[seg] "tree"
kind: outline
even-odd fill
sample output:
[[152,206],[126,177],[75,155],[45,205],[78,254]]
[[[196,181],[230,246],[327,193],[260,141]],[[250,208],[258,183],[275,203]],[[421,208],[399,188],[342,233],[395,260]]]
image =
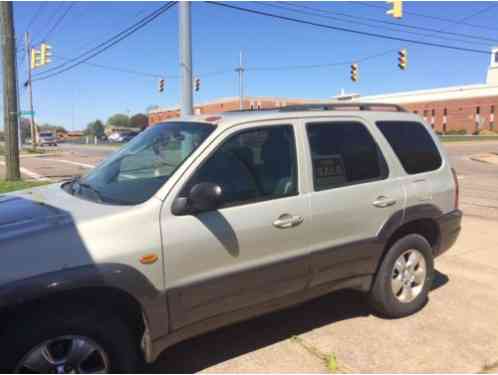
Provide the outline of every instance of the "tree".
[[128,116],[124,114],[114,114],[114,115],[110,117],[107,121],[107,126],[112,127],[129,127],[130,125],[130,120]]
[[131,127],[143,129],[147,128],[149,124],[148,117],[148,116],[142,113],[137,113],[131,117],[129,122]]
[[105,134],[104,129],[105,131],[104,124],[99,119],[88,124],[86,129],[85,132],[86,134],[94,136],[98,138],[102,138]]

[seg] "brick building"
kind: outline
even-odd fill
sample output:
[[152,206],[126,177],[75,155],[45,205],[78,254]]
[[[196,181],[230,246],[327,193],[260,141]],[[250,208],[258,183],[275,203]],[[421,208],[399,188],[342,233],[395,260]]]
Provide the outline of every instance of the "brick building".
[[498,48],[493,49],[485,84],[479,84],[424,90],[404,92],[355,98],[354,100],[365,101],[385,102],[399,104],[411,111],[417,113],[433,126],[434,130],[444,133],[448,131],[465,129],[467,133],[471,134],[483,129],[498,130],[497,121],[495,117],[495,112],[498,108]]
[[[274,97],[245,97],[243,101],[243,108],[245,109],[258,110],[268,108],[282,107],[288,105],[294,105],[319,102],[319,100],[294,99]],[[239,97],[231,97],[227,98],[222,98],[194,106],[194,114],[207,114],[218,113],[228,111],[238,110],[240,106]],[[153,110],[148,113],[149,117],[149,124],[153,125],[162,121],[179,116],[179,107],[173,107],[171,108],[160,108]]]

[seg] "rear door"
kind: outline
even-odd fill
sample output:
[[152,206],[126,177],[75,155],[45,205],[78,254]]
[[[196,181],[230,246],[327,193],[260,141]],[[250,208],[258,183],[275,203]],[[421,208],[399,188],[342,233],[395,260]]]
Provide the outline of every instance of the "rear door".
[[312,283],[314,285],[373,273],[383,248],[376,239],[383,225],[398,211],[402,211],[404,204],[404,193],[400,182],[396,179],[377,142],[372,135],[372,125],[360,119],[343,119],[323,119],[304,121],[309,177],[312,182],[312,191],[310,198],[313,221],[313,230],[311,250],[311,264],[314,275]]
[[[454,209],[454,185],[450,167],[442,156],[443,151],[438,148],[434,139],[430,134],[431,130],[420,122],[410,121],[390,120],[392,121],[377,121],[376,125],[391,146],[405,173],[403,180],[407,193],[407,209],[411,207],[433,207],[432,211],[444,213]],[[419,210],[415,212],[423,212]]]
[[[241,126],[225,131],[206,153],[204,158],[195,162],[165,202],[161,221],[165,250],[165,275],[170,311],[171,326],[175,329],[222,314],[233,312],[303,290],[310,276],[308,248],[311,226],[311,217],[308,202],[302,191],[300,161],[302,157],[302,149],[296,139],[295,123],[286,120],[281,122]],[[211,182],[221,186],[224,196],[224,204],[220,209],[193,215],[176,216],[171,213],[171,205],[175,196],[186,196],[191,187],[200,182]]]

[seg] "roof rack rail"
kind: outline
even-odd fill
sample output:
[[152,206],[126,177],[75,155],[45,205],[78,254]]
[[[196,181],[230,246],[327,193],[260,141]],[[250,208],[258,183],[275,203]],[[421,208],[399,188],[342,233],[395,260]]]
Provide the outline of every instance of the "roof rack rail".
[[385,110],[391,109],[397,112],[407,112],[407,110],[400,105],[387,103],[377,103],[373,102],[369,103],[357,102],[333,102],[329,103],[317,103],[293,105],[278,107],[255,109],[240,109],[227,111],[225,112],[233,113],[260,112],[264,111],[285,112],[310,111],[346,110],[357,111],[374,111],[381,108]]
[[339,103],[333,102],[335,103],[318,103],[314,104],[294,105],[286,106],[277,109],[281,112],[302,111],[346,110],[373,111],[380,108],[384,109],[388,109],[390,108],[398,112],[408,112],[404,108],[396,104],[382,103],[365,103],[357,102]]

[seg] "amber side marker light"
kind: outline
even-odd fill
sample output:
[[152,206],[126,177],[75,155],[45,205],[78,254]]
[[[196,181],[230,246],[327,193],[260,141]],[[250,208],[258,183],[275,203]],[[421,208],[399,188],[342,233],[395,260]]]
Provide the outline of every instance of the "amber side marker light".
[[140,263],[145,264],[151,264],[155,263],[158,259],[158,256],[154,254],[148,254],[141,257],[140,258]]

